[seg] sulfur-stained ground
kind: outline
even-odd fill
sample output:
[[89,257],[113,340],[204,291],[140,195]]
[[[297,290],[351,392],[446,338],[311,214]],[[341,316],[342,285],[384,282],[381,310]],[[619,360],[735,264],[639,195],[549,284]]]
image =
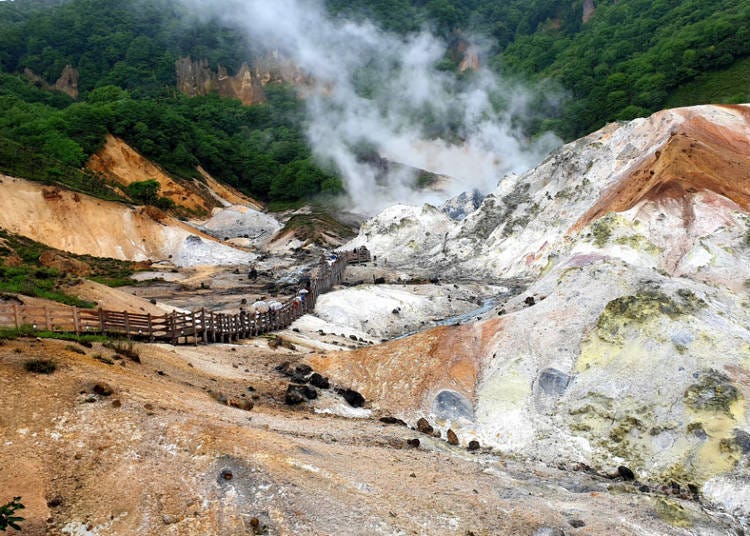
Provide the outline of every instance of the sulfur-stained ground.
[[[288,379],[273,368],[284,362],[296,363],[300,356],[286,348],[271,349],[264,338],[236,345],[188,347],[135,344],[140,364],[96,343],[91,349],[67,341],[23,339],[1,342],[0,351],[0,504],[19,494],[25,504],[23,534],[127,535],[196,534],[508,534],[687,534],[698,529],[721,535],[727,526],[701,509],[699,503],[652,492],[639,492],[633,484],[591,475],[573,468],[549,468],[528,460],[510,459],[483,449],[473,452],[403,426],[383,424],[376,414],[360,409],[361,418],[347,418],[315,412],[309,402],[291,408],[283,403]],[[313,406],[341,413],[348,406],[338,396],[321,391]],[[53,374],[28,373],[23,364],[30,359],[51,359],[58,366]],[[220,403],[222,396],[235,405],[241,400],[253,401],[254,407],[248,411]],[[420,439],[419,447],[409,446],[407,440]]]

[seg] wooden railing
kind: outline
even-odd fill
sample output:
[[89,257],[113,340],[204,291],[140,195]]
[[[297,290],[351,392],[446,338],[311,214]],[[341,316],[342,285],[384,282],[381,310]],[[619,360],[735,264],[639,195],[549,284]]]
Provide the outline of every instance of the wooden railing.
[[0,305],[0,326],[20,329],[29,327],[33,330],[85,334],[100,334],[152,341],[168,341],[174,344],[193,342],[230,342],[286,328],[302,315],[314,310],[317,298],[341,281],[346,265],[368,262],[371,254],[364,247],[350,251],[338,253],[335,262],[323,261],[311,270],[308,293],[301,299],[289,299],[276,311],[259,312],[241,311],[235,314],[214,312],[203,309],[186,313],[176,311],[162,315],[143,314],[126,311],[114,311],[101,308],[94,310],[62,306]]

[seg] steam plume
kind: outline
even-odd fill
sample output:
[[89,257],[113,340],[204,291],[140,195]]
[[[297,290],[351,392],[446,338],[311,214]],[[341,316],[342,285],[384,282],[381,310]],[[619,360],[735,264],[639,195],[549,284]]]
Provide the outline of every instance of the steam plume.
[[[511,124],[528,112],[529,92],[499,79],[484,68],[460,81],[451,73],[437,69],[436,65],[445,57],[446,45],[428,32],[403,37],[384,32],[371,23],[331,18],[318,0],[218,0],[210,2],[184,0],[194,10],[207,16],[217,16],[246,32],[253,43],[277,50],[299,66],[312,80],[306,99],[309,116],[308,136],[316,156],[323,162],[333,162],[341,174],[354,206],[362,212],[371,213],[393,203],[437,202],[461,192],[476,189],[485,192],[493,189],[504,173],[525,171],[560,141],[548,134],[533,142],[524,139]],[[454,179],[441,184],[442,192],[414,190],[415,173],[412,167]],[[373,153],[405,166],[382,166],[362,156]],[[499,112],[493,102],[499,99],[505,103]]]

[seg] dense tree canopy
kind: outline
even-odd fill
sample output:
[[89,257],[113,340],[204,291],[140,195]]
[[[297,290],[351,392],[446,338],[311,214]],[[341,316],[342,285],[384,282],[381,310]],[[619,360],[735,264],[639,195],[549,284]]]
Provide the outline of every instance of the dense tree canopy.
[[[260,198],[290,200],[342,188],[334,173],[313,160],[306,138],[303,107],[292,88],[266,85],[267,104],[244,107],[237,101],[212,96],[189,98],[176,93],[175,59],[185,56],[206,59],[213,68],[220,64],[234,72],[254,54],[246,38],[215,20],[193,19],[180,3],[169,0],[24,0],[0,4],[0,169],[46,180],[64,179],[89,189],[93,179],[79,170],[103,142],[107,131],[120,137],[179,177],[195,176],[199,164],[215,176]],[[707,100],[735,102],[750,99],[750,4],[742,0],[599,0],[592,20],[582,22],[583,0],[325,0],[334,16],[369,17],[388,30],[404,34],[429,28],[450,43],[480,35],[490,44],[483,62],[502,74],[547,84],[567,97],[554,116],[527,125],[530,134],[550,128],[568,140],[584,134],[609,121],[645,115],[671,103],[692,104]],[[41,90],[21,75],[28,68],[51,85],[68,63],[80,70],[79,97],[76,101],[60,93]],[[447,57],[439,68],[454,69],[457,63]],[[435,133],[444,133],[447,125],[435,125]],[[363,87],[378,81],[369,77]]]

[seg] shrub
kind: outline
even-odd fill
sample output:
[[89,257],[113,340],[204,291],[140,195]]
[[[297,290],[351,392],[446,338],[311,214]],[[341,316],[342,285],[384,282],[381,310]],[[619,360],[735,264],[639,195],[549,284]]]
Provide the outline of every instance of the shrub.
[[137,363],[141,363],[139,352],[136,350],[132,341],[113,341],[104,343],[103,346],[110,349],[123,356],[124,356]]
[[24,518],[19,516],[14,515],[17,510],[24,509],[25,507],[20,501],[22,497],[14,497],[12,501],[4,505],[0,506],[0,531],[5,531],[9,527],[20,531],[21,527],[17,523],[24,520]]
[[52,374],[56,369],[56,365],[53,361],[45,359],[34,359],[32,360],[27,360],[24,364],[24,368],[29,372],[40,374]]

